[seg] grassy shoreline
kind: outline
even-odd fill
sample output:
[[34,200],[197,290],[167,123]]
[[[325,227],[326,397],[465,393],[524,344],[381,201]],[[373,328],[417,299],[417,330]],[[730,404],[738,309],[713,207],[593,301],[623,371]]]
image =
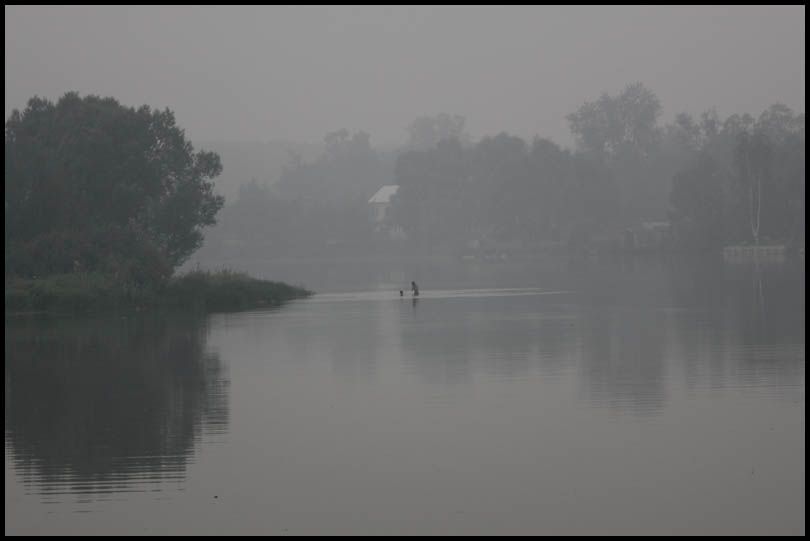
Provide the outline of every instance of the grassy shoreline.
[[117,282],[112,276],[98,273],[72,273],[33,279],[5,276],[5,311],[7,315],[36,312],[75,313],[163,308],[189,311],[222,312],[237,311],[270,306],[276,306],[291,300],[309,296],[313,293],[303,288],[284,283],[253,278],[243,273],[224,270],[213,272],[196,270],[170,278],[165,284],[142,286]]

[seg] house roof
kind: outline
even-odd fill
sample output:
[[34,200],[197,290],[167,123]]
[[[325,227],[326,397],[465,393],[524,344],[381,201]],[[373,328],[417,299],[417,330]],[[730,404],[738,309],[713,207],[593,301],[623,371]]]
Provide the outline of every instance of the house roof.
[[369,203],[390,203],[391,197],[398,192],[399,186],[397,185],[384,185],[373,195],[369,201]]

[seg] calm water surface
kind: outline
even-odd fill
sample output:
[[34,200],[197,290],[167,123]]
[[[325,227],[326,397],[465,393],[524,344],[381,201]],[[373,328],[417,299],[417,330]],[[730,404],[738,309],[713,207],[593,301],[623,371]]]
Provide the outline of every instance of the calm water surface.
[[[577,534],[582,533],[805,534],[805,397],[804,264],[725,265],[721,263],[593,262],[462,263],[447,261],[258,265],[252,272],[306,285],[322,293],[277,309],[196,317],[148,314],[97,318],[5,318],[5,534]],[[414,278],[423,292],[418,301],[397,292]]]

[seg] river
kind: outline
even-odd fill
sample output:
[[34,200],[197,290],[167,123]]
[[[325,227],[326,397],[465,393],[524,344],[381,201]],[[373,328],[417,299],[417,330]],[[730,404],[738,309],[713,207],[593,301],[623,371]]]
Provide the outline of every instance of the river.
[[[386,261],[245,262],[236,266],[263,277],[303,284],[318,294],[272,309],[203,316],[144,313],[97,317],[5,317],[5,534],[359,534],[801,534],[805,533],[805,294],[803,261],[760,265],[658,260],[479,262],[401,259]],[[407,284],[417,280],[422,294],[413,299]]]

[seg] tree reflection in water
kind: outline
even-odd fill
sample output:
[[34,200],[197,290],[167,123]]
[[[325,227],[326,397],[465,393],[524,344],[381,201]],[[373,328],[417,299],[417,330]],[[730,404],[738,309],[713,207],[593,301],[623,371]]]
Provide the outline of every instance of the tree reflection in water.
[[44,493],[72,492],[93,493],[136,488],[140,484],[183,479],[187,462],[203,434],[225,433],[228,423],[228,382],[218,357],[206,350],[207,321],[204,317],[151,315],[90,319],[40,318],[7,318],[5,333],[5,415],[6,449],[18,474]]

